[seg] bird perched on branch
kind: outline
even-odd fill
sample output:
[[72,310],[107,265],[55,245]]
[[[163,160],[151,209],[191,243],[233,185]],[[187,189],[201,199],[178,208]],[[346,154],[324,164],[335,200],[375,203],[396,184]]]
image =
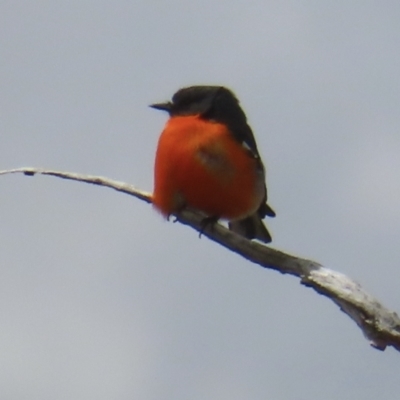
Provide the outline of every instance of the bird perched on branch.
[[168,102],[153,104],[149,107],[165,111],[169,114],[169,118],[159,139],[155,161],[153,203],[154,207],[167,217],[171,214],[177,213],[187,207],[206,213],[205,224],[222,219],[227,220],[231,230],[249,239],[257,239],[266,243],[271,242],[271,236],[262,221],[265,216],[274,217],[275,213],[267,203],[267,193],[265,181],[265,169],[259,154],[254,136],[238,100],[230,90],[221,86],[192,86],[178,90]]

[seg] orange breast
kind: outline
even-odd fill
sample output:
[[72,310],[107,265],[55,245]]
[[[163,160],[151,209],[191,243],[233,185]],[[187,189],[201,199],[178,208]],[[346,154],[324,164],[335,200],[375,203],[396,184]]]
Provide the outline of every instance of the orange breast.
[[256,160],[233,138],[224,125],[200,119],[198,116],[172,117],[167,123],[159,139],[155,162],[153,204],[160,212],[166,216],[177,211],[186,206],[200,210],[210,216],[216,216],[230,220],[243,218],[254,213],[264,199],[264,179],[257,166]]

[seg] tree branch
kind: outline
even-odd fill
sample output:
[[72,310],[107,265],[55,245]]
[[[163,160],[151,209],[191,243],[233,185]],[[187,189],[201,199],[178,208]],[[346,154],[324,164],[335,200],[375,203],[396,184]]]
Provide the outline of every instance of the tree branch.
[[[315,262],[290,255],[253,241],[248,240],[230,231],[220,224],[206,227],[203,231],[202,220],[204,216],[196,212],[186,210],[175,216],[181,224],[190,226],[205,236],[254,263],[266,268],[275,270],[284,274],[289,274],[298,277],[303,285],[313,288],[317,292],[327,297],[337,304],[341,310],[354,320],[374,348],[384,351],[387,346],[392,346],[400,352],[400,319],[396,313],[387,309],[357,283],[343,274],[326,268]],[[108,187],[135,197],[151,204],[151,194],[137,189],[132,185],[103,177],[35,168],[19,168],[15,169],[0,171],[0,175],[16,173],[22,173],[28,176],[38,174],[55,176],[61,178]]]

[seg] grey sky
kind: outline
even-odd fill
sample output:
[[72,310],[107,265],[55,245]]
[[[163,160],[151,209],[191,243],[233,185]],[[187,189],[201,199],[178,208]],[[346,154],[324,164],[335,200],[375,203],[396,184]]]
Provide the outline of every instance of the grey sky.
[[[192,84],[224,84],[234,89],[246,111],[267,167],[270,203],[279,215],[267,222],[277,248],[312,259],[352,276],[392,309],[400,311],[400,207],[400,3],[395,1],[179,1],[79,1],[1,1],[0,11],[0,169],[24,166],[35,166],[104,175],[151,190],[154,152],[166,116],[147,107],[149,103],[168,99],[180,87]],[[328,300],[299,285],[295,279],[260,269],[184,227],[165,221],[146,204],[106,189],[44,177],[5,176],[0,178],[0,399],[86,399],[207,400],[271,399],[275,400],[398,399],[400,388],[400,355],[390,348],[383,353],[371,349],[355,325]]]

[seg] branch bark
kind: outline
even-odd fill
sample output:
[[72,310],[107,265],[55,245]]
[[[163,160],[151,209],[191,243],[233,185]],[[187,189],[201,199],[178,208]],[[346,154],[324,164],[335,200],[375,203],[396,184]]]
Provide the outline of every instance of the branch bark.
[[[204,216],[194,211],[186,210],[175,216],[180,223],[189,226],[228,249],[265,268],[272,269],[284,274],[288,274],[298,277],[303,285],[313,288],[316,292],[330,298],[346,314],[357,324],[372,346],[379,350],[385,350],[386,346],[391,346],[400,352],[400,318],[396,313],[386,308],[376,299],[364,290],[359,284],[343,274],[324,267],[313,261],[296,257],[256,242],[248,240],[230,231],[220,224],[206,227],[203,231],[202,220]],[[134,197],[151,204],[151,194],[137,189],[132,185],[103,177],[28,167],[1,171],[0,175],[20,173],[30,176],[37,174],[46,175],[108,187]]]

